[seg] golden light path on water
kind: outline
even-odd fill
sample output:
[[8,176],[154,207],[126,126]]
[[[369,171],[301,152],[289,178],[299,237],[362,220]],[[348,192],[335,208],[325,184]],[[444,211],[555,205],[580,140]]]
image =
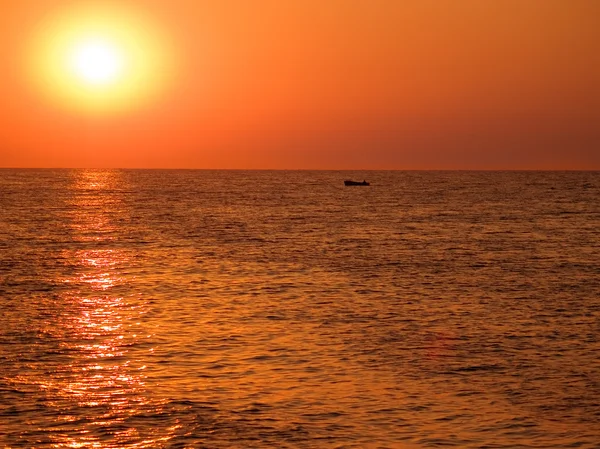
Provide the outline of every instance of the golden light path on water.
[[[113,188],[118,172],[77,172],[71,211],[71,228],[78,243],[73,250],[65,250],[63,256],[73,264],[73,275],[62,280],[65,287],[61,300],[65,305],[65,312],[59,316],[58,328],[62,334],[62,352],[71,355],[70,362],[61,366],[41,385],[48,393],[50,405],[56,409],[55,426],[66,426],[64,433],[52,432],[53,448],[83,448],[154,447],[170,438],[168,434],[153,434],[147,425],[143,436],[135,423],[136,415],[154,408],[147,396],[144,372],[146,366],[132,347],[142,344],[151,336],[144,333],[141,321],[146,310],[142,300],[128,293],[127,280],[120,273],[131,259],[126,250],[116,247],[117,236],[113,234],[115,216],[124,211],[119,198],[105,194]],[[103,195],[95,195],[102,189]]]

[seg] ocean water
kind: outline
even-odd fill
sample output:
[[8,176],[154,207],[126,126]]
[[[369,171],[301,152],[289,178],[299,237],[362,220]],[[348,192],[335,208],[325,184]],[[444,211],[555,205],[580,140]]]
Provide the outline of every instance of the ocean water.
[[[0,170],[0,447],[13,448],[600,448],[600,172],[449,172]],[[343,187],[346,178],[371,181],[371,187]]]

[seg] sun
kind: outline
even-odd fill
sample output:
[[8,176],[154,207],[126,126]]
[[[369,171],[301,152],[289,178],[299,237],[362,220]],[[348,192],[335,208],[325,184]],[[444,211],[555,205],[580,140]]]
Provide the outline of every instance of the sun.
[[117,82],[120,77],[124,75],[126,63],[123,51],[114,43],[102,38],[95,38],[81,41],[75,45],[71,52],[70,59],[70,64],[75,76],[84,83],[95,86],[108,85]]
[[175,47],[156,21],[141,10],[123,2],[81,2],[48,16],[29,43],[27,69],[31,83],[53,107],[67,108],[77,113],[84,112],[92,114],[116,114],[144,106],[166,92],[168,87],[174,85],[176,53]]

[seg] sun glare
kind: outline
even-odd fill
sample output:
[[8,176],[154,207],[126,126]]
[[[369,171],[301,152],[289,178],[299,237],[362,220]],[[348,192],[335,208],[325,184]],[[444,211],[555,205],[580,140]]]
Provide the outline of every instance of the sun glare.
[[173,76],[174,52],[167,37],[152,20],[141,11],[124,4],[101,5],[82,4],[58,12],[38,28],[38,33],[32,38],[29,53],[28,71],[33,83],[53,105],[96,114],[118,113],[145,105],[166,89]]
[[111,43],[100,39],[84,41],[75,46],[72,52],[71,59],[72,68],[77,76],[84,82],[94,85],[105,85],[115,82],[123,72],[124,64],[124,58],[118,47]]

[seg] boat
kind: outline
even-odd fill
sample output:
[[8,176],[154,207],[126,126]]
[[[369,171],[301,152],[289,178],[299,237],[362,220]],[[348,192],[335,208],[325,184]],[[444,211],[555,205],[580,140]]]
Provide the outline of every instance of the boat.
[[369,186],[370,184],[365,180],[364,180],[361,182],[349,180],[345,180],[344,182],[345,186]]

